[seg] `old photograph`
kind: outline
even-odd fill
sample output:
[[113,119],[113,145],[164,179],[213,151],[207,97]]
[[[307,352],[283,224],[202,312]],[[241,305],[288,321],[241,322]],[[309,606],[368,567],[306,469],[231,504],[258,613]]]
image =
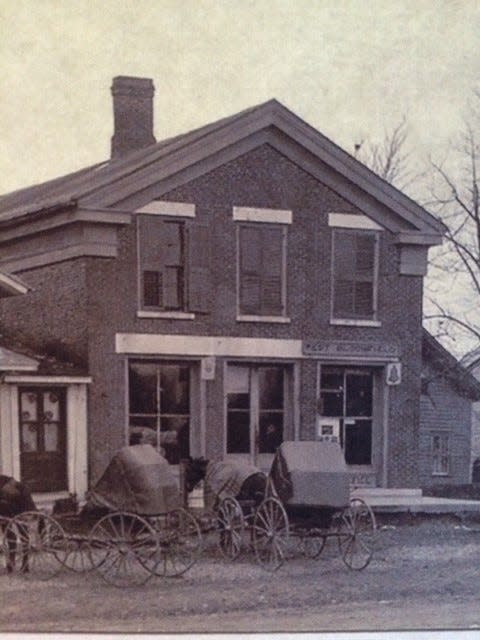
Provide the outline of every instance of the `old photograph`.
[[341,0],[76,0],[2,0],[0,8],[0,438],[0,633],[179,634],[335,634],[414,638],[416,631],[469,639],[480,637],[480,142],[480,5],[473,0]]

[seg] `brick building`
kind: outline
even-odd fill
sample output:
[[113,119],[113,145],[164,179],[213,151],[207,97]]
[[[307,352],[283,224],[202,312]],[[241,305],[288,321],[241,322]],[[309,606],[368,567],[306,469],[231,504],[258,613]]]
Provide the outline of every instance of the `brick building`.
[[[3,302],[3,320],[12,335],[78,368],[92,383],[88,387],[88,411],[85,426],[64,418],[69,470],[55,490],[71,490],[80,472],[69,448],[88,441],[89,481],[97,479],[115,450],[126,442],[134,429],[161,448],[173,466],[185,454],[253,460],[267,468],[276,445],[283,439],[340,438],[354,482],[393,487],[417,487],[420,482],[419,456],[422,335],[422,291],[429,246],[440,243],[444,229],[441,223],[275,100],[177,137],[156,143],[153,137],[153,83],[148,79],[117,77],[112,85],[115,123],[111,160],[58,179],[0,197],[0,269],[21,276],[32,291]],[[30,410],[24,384],[18,379],[14,395],[20,400],[16,421],[1,428],[22,433],[23,418]],[[18,446],[1,447],[1,464],[10,459],[20,460],[32,442],[17,438]],[[34,394],[47,382],[28,382]],[[69,382],[65,379],[56,385],[68,395]]]

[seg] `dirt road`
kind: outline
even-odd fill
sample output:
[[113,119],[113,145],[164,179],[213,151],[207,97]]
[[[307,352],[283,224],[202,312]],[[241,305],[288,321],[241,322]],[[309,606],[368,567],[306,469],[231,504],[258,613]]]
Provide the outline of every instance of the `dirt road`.
[[273,575],[256,566],[252,555],[245,555],[230,565],[212,553],[207,554],[182,578],[150,580],[145,586],[122,590],[107,585],[96,575],[65,572],[47,582],[19,577],[0,576],[0,631],[183,632],[326,631],[480,628],[480,582],[479,577],[480,533],[461,527],[453,521],[431,521],[409,526],[389,526],[380,531],[377,551],[373,561],[363,572],[352,572],[344,566],[332,540],[317,561],[297,555]]

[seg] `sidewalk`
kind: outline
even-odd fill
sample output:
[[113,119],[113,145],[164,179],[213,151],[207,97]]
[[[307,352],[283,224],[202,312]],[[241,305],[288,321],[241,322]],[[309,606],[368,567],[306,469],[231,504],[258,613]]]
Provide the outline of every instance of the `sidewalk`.
[[474,500],[462,500],[423,496],[420,489],[390,489],[368,488],[358,488],[352,491],[351,496],[364,499],[376,513],[399,513],[403,512],[420,513],[440,514],[471,513],[480,513],[480,501]]

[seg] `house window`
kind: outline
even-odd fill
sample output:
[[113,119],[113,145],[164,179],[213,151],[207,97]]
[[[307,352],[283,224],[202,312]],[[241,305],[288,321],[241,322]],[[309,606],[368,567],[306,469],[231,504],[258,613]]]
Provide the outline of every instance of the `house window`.
[[238,298],[239,314],[247,316],[284,316],[286,295],[285,282],[286,231],[283,226],[270,224],[266,225],[242,224],[238,228],[239,264],[239,281]]
[[450,435],[443,433],[431,434],[431,444],[432,466],[432,475],[448,475],[450,471]]
[[130,433],[141,433],[143,443],[151,444],[164,455],[170,464],[178,464],[180,460],[190,455],[190,408],[191,366],[185,363],[167,362],[158,363],[144,362],[129,362],[129,417]]
[[[183,310],[185,303],[185,242],[184,223],[175,221],[160,221],[161,232],[149,236],[145,232],[141,240],[142,260],[143,298],[143,307],[151,307],[166,310]],[[146,231],[151,226],[159,227],[158,220],[154,219],[148,220],[143,226],[143,230]],[[154,225],[147,224],[153,220]]]
[[378,265],[377,233],[372,231],[335,229],[333,233],[333,253],[332,314],[334,319],[374,320],[376,316],[377,298],[376,286]]
[[211,297],[209,236],[208,227],[195,221],[187,221],[169,218],[164,216],[143,214],[138,216],[138,243],[140,303],[141,309],[150,312],[194,312],[205,313],[209,311],[209,302]]
[[[337,436],[344,451],[346,463],[350,465],[370,465],[372,461],[373,391],[373,371],[368,369],[351,369],[329,366],[322,366],[321,370],[320,385],[319,420],[320,435],[324,435],[322,425],[331,421],[330,435]],[[325,422],[324,418],[330,419]]]

